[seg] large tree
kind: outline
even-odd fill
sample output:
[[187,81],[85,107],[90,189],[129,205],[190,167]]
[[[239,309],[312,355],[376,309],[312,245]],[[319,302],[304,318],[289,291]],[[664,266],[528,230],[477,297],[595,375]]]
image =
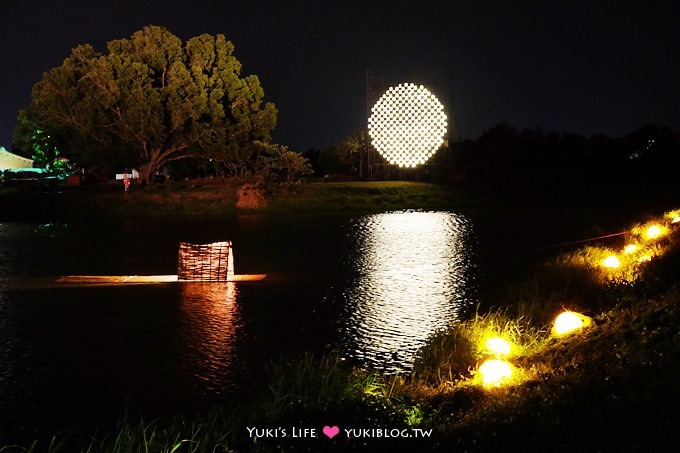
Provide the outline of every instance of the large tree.
[[127,39],[113,40],[107,44],[108,54],[99,54],[88,44],[77,46],[61,65],[46,72],[33,88],[31,104],[20,112],[15,142],[25,148],[31,146],[38,128],[44,149],[46,137],[67,157],[84,165],[103,168],[138,166],[143,179],[148,182],[160,166],[169,161],[185,158],[207,158],[233,166],[248,158],[255,148],[254,141],[268,142],[276,121],[277,112],[273,104],[263,102],[264,92],[257,77],[253,75],[241,77],[241,64],[233,55],[235,46],[222,35],[201,35],[184,42],[163,27],[147,26]]

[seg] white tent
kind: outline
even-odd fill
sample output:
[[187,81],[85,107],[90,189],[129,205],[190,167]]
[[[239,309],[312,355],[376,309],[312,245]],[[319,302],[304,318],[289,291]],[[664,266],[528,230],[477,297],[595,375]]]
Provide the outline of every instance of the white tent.
[[33,167],[33,160],[31,159],[16,155],[6,150],[4,147],[0,146],[0,170],[4,171],[8,169],[29,168]]

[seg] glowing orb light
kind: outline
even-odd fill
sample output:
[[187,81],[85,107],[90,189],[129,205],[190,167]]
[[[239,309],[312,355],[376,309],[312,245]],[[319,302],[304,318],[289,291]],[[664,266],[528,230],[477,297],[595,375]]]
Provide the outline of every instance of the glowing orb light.
[[511,350],[511,344],[506,340],[502,338],[498,337],[491,337],[485,342],[485,346],[487,350],[494,354],[502,356],[508,356]]
[[619,268],[621,264],[619,258],[613,255],[610,255],[605,258],[602,263],[603,266],[609,268],[614,269]]
[[389,163],[404,167],[415,167],[424,163],[442,146],[447,129],[447,119],[443,106],[436,97],[422,85],[418,86],[409,83],[391,87],[384,93],[371,109],[371,113],[368,123],[368,127],[372,145]]
[[632,254],[638,251],[639,247],[635,244],[629,244],[625,246],[624,251],[625,254]]
[[501,385],[512,377],[513,369],[512,365],[507,361],[495,359],[490,359],[481,364],[478,370],[481,376],[483,386],[488,387],[496,387]]
[[653,240],[659,238],[665,233],[659,225],[651,225],[645,232],[645,238],[649,240]]
[[578,313],[570,311],[565,311],[556,317],[553,327],[552,332],[555,336],[562,336],[576,331],[588,326],[591,322],[590,318]]
[[680,209],[676,210],[669,211],[664,214],[664,218],[668,220],[673,224],[680,223]]
[[644,255],[643,255],[638,258],[638,262],[641,263],[649,262],[653,259],[652,258],[650,255],[646,254]]

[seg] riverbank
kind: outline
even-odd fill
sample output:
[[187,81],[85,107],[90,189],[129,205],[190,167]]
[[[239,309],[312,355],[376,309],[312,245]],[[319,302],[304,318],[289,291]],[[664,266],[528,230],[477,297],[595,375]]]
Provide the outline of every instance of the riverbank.
[[[250,398],[239,406],[225,405],[207,413],[178,415],[174,419],[140,420],[131,413],[117,426],[94,432],[58,434],[53,445],[44,439],[27,451],[212,451],[375,451],[386,446],[397,451],[419,449],[431,451],[495,451],[507,448],[528,451],[653,451],[678,438],[675,429],[680,419],[676,409],[680,398],[680,287],[677,276],[680,268],[680,233],[672,215],[659,221],[665,234],[645,244],[648,226],[620,225],[639,248],[633,255],[591,243],[585,247],[557,255],[540,266],[525,280],[511,282],[506,291],[491,296],[477,316],[432,339],[411,374],[396,376],[353,369],[335,355],[287,357],[269,365],[264,387],[243,389]],[[478,367],[487,354],[477,341],[492,332],[514,344],[509,360],[515,368],[515,377],[503,385],[487,387],[480,384]],[[553,337],[550,331],[555,314],[566,308],[583,313],[593,321],[590,326],[568,337]],[[604,253],[618,256],[622,262],[615,269],[602,266]],[[627,261],[632,266],[630,273],[624,265]],[[621,240],[621,249],[630,242]]]
[[317,182],[294,185],[275,186],[262,190],[267,204],[256,208],[238,208],[239,188],[250,181],[238,179],[221,180],[207,179],[180,184],[174,183],[143,188],[134,188],[127,192],[117,186],[100,186],[83,189],[55,190],[44,192],[10,189],[3,189],[0,193],[0,212],[5,220],[62,219],[81,219],[123,217],[196,216],[207,217],[222,216],[239,212],[292,212],[361,211],[371,212],[406,209],[448,209],[475,202],[474,198],[459,189],[435,184],[399,181],[371,182]]
[[48,191],[7,188],[0,188],[0,221],[42,221],[138,217],[221,217],[237,213],[318,212],[378,212],[413,209],[428,210],[456,210],[472,208],[533,208],[541,206],[584,209],[626,209],[633,213],[642,211],[657,212],[675,204],[680,198],[678,191],[652,187],[643,190],[632,188],[626,192],[622,187],[577,193],[566,191],[558,193],[538,190],[530,192],[497,189],[492,191],[462,186],[408,181],[312,182],[262,187],[263,205],[256,207],[239,207],[239,189],[245,185],[252,185],[253,181],[236,178],[225,179],[213,178],[153,185],[143,188],[133,186],[127,193],[117,184],[77,187],[54,188]]

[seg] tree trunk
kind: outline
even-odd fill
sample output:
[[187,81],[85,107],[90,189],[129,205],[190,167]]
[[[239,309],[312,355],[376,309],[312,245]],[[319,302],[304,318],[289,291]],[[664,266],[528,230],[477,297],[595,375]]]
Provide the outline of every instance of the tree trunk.
[[140,167],[140,178],[145,185],[148,185],[152,183],[153,178],[155,170],[155,165],[150,162],[149,163],[141,164]]

